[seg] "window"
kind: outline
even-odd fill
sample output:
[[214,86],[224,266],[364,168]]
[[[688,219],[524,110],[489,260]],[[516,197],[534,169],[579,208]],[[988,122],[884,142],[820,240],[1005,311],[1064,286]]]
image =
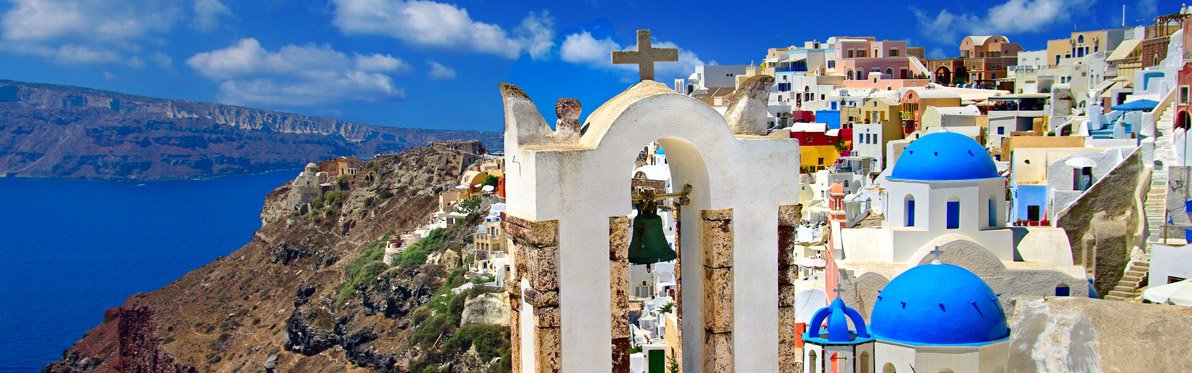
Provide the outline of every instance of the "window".
[[1027,208],[1027,221],[1041,221],[1040,216],[1040,206],[1036,205],[1029,205]]
[[890,57],[897,57],[899,56],[899,52],[897,48],[892,48],[890,51]]
[[906,216],[906,222],[905,227],[914,227],[915,223],[915,201],[911,195],[907,195],[905,203],[906,207],[904,212]]
[[1180,85],[1179,88],[1179,105],[1188,105],[1192,99],[1192,92],[1189,85]]
[[1086,191],[1091,187],[1092,181],[1092,167],[1081,167],[1079,168],[1074,168],[1073,186],[1073,190],[1078,191]]
[[996,226],[996,211],[994,202],[993,198],[989,198],[988,201],[987,212],[987,223],[990,228]]
[[868,351],[863,351],[860,356],[859,362],[860,364],[859,373],[870,373],[870,367],[872,364],[871,357]]
[[997,127],[997,134],[1000,135],[1004,135],[1004,130],[1005,128],[1001,126]]
[[896,369],[892,363],[886,363],[883,367],[883,373],[897,373]]
[[1070,288],[1065,284],[1061,284],[1055,288],[1055,295],[1058,296],[1070,296]]
[[820,157],[822,158],[818,158],[818,164],[820,165],[824,165],[824,158]]
[[818,372],[820,371],[817,360],[817,355],[815,350],[809,351],[808,366],[812,368],[810,368],[809,372]]
[[960,201],[947,201],[947,229],[958,229],[960,220]]
[[854,51],[853,49],[849,49],[847,53],[847,57],[850,58],[854,58]]

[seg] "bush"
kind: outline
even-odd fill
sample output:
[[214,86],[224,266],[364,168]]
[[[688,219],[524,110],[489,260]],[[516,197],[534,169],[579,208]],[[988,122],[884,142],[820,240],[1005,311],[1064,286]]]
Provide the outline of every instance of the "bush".
[[479,198],[474,197],[459,202],[458,207],[461,212],[470,214],[475,211],[479,208],[481,202]]
[[366,288],[369,283],[377,278],[377,277],[389,267],[383,262],[385,239],[372,243],[355,259],[344,267],[348,279],[337,288],[338,296],[336,306],[341,305],[355,296],[358,290]]
[[510,346],[509,328],[501,326],[488,324],[473,324],[458,328],[455,334],[444,345],[444,350],[452,352],[462,352],[474,346],[481,360],[485,362],[490,361],[494,358],[501,355],[503,351]]
[[316,210],[320,209],[323,207],[324,203],[323,199],[319,198],[321,199],[316,199],[310,202],[312,210]]
[[395,265],[402,268],[406,268],[421,265],[426,262],[428,254],[438,250],[447,242],[452,238],[454,231],[451,229],[444,229],[440,228],[431,231],[428,236],[416,242],[403,250],[397,259]]
[[348,194],[348,191],[334,191],[330,192],[326,192],[322,199],[326,201],[325,205],[329,206],[333,206],[337,208],[341,207]]
[[336,181],[338,185],[342,188],[342,187],[346,187],[349,184],[350,180],[350,176],[345,174],[339,176]]

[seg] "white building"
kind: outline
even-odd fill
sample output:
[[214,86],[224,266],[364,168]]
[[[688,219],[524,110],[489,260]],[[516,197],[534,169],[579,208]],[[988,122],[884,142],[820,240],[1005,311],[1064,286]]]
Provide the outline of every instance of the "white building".
[[[834,255],[839,267],[851,273],[847,276],[862,281],[886,281],[904,270],[925,262],[933,249],[943,248],[948,262],[970,268],[1001,293],[1009,295],[1049,295],[1066,292],[1071,295],[1088,295],[1088,286],[1084,268],[1074,264],[1070,250],[1055,250],[1068,247],[1067,236],[1061,228],[1035,227],[1018,240],[1007,226],[1006,179],[1000,176],[992,159],[979,143],[961,134],[942,132],[925,135],[906,146],[881,185],[885,188],[883,203],[884,219],[882,227],[843,229]],[[859,299],[873,299],[877,294],[858,294]]]

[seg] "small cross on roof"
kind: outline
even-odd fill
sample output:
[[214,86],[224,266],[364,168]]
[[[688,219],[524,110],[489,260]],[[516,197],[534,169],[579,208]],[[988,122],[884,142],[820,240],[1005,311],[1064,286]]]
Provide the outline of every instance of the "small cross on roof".
[[678,52],[676,48],[652,48],[650,36],[650,30],[637,30],[637,51],[612,51],[612,62],[615,64],[639,64],[640,81],[654,80],[654,62],[674,62],[678,61]]
[[940,250],[939,246],[936,246],[933,250],[928,253],[934,254],[935,258],[932,262],[932,264],[941,264],[940,256],[943,252],[944,251]]
[[837,297],[839,297],[842,292],[846,289],[842,282],[838,281],[837,280],[836,286],[832,289],[834,290]]

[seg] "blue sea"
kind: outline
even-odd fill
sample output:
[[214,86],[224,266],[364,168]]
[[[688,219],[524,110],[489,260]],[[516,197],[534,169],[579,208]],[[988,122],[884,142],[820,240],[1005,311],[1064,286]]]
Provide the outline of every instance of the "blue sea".
[[249,242],[261,224],[259,214],[267,193],[296,176],[300,169],[261,174],[225,177],[203,180],[140,182],[99,182],[68,180],[0,178],[0,365],[0,371],[37,371],[54,360],[103,319],[104,310],[121,305],[132,294],[151,291],[165,286],[186,273],[234,251]]

